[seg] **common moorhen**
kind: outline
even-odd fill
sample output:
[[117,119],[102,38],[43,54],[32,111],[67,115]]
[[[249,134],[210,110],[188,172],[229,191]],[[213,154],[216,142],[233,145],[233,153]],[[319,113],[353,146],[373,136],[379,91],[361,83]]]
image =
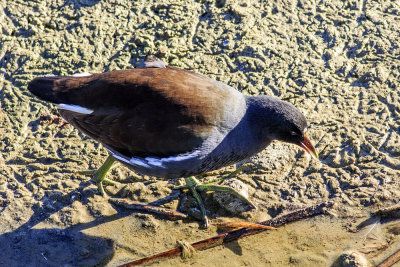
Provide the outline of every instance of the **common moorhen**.
[[61,115],[72,125],[87,135],[103,144],[111,154],[106,161],[93,175],[100,191],[104,195],[103,182],[114,183],[104,177],[117,160],[141,174],[169,179],[184,177],[188,186],[198,202],[206,223],[207,221],[204,206],[197,190],[227,191],[247,201],[244,197],[232,189],[215,185],[201,185],[193,176],[245,160],[263,150],[274,140],[296,144],[317,159],[318,154],[306,135],[308,122],[301,112],[291,104],[270,96],[246,96],[228,85],[193,72],[166,65],[163,61],[150,56],[139,68],[95,74],[87,74],[75,76],[55,76],[37,77],[28,84],[28,90],[41,99],[56,104]]

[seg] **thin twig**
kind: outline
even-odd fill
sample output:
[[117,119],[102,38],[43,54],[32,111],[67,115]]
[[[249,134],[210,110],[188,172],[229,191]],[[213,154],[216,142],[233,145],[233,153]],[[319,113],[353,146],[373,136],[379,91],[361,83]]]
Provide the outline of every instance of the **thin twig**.
[[[261,222],[259,224],[271,226],[276,227],[280,226],[303,219],[307,218],[324,213],[326,209],[328,209],[332,207],[334,203],[332,202],[323,202],[323,203],[302,209],[294,211],[288,214],[280,216],[276,218]],[[213,237],[202,240],[191,244],[192,247],[197,250],[205,250],[226,243],[236,240],[243,237],[256,234],[265,231],[265,229],[254,229],[243,228],[231,231],[220,234]],[[131,262],[118,267],[125,267],[134,266],[169,258],[180,255],[182,251],[181,247],[170,250],[151,256],[137,260]]]
[[212,223],[212,225],[213,225],[220,229],[226,229],[224,230],[230,229],[230,230],[234,229],[243,228],[254,229],[258,229],[273,230],[277,229],[276,227],[268,226],[256,223],[246,222],[220,222],[218,223]]

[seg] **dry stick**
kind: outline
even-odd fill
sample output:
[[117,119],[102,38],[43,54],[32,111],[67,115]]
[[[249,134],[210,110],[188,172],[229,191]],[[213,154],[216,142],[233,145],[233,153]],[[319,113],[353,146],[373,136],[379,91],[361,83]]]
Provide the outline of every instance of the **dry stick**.
[[400,261],[400,250],[399,250],[390,256],[377,266],[378,267],[388,267],[392,266],[399,261]]
[[[321,214],[327,209],[331,208],[333,206],[334,202],[324,202],[317,205],[294,211],[288,214],[277,217],[260,223],[261,224],[275,227],[279,226],[306,218]],[[227,232],[226,232],[210,238],[202,240],[192,244],[191,245],[194,249],[199,250],[205,250],[226,243],[236,240],[243,237],[256,234],[265,231],[265,229],[254,229],[243,228]],[[131,262],[126,264],[121,265],[118,267],[126,267],[139,265],[159,260],[173,257],[181,254],[182,248],[179,247],[171,250],[167,251],[151,256],[137,260]]]

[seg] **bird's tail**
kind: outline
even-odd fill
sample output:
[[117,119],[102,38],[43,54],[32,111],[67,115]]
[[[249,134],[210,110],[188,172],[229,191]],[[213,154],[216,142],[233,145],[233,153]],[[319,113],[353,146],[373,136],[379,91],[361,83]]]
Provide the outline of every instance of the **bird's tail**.
[[28,90],[33,94],[39,98],[45,101],[48,101],[56,104],[60,104],[60,100],[56,95],[54,89],[57,87],[55,83],[64,77],[58,76],[46,76],[44,77],[38,77],[29,82],[28,86]]

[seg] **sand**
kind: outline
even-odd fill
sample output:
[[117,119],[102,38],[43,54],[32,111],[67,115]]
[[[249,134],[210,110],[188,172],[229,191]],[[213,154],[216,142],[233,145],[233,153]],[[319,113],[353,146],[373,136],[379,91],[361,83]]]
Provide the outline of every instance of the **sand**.
[[[297,208],[330,200],[336,203],[330,214],[296,223],[195,254],[191,259],[173,259],[159,263],[154,266],[187,265],[202,266],[326,266],[331,264],[346,250],[358,251],[375,265],[399,248],[399,221],[376,220],[359,230],[356,226],[369,218],[372,211],[398,202],[400,198],[400,67],[400,4],[394,1],[267,1],[167,1],[97,1],[93,0],[45,1],[0,0],[0,238],[0,266],[114,266],[176,247],[179,240],[194,242],[217,234],[216,226],[205,230],[194,220],[175,222],[118,208],[99,195],[90,177],[76,171],[98,168],[107,156],[107,151],[99,144],[83,135],[60,119],[54,106],[34,98],[27,90],[27,83],[37,75],[69,75],[82,72],[92,73],[132,68],[147,55],[155,54],[171,65],[201,73],[226,83],[248,95],[272,95],[293,103],[304,113],[310,123],[309,135],[320,154],[320,161],[313,160],[297,147],[275,142],[251,161],[236,177],[248,186],[250,198],[258,205],[259,210],[231,214],[222,207],[210,206],[209,215],[212,220],[258,221],[267,219]],[[111,197],[119,197],[149,203],[169,196],[178,181],[165,181],[138,175],[120,165],[107,177],[122,182],[122,186],[106,187]],[[233,166],[204,177],[207,181],[234,170]],[[176,199],[163,205],[175,209],[179,203]]]

